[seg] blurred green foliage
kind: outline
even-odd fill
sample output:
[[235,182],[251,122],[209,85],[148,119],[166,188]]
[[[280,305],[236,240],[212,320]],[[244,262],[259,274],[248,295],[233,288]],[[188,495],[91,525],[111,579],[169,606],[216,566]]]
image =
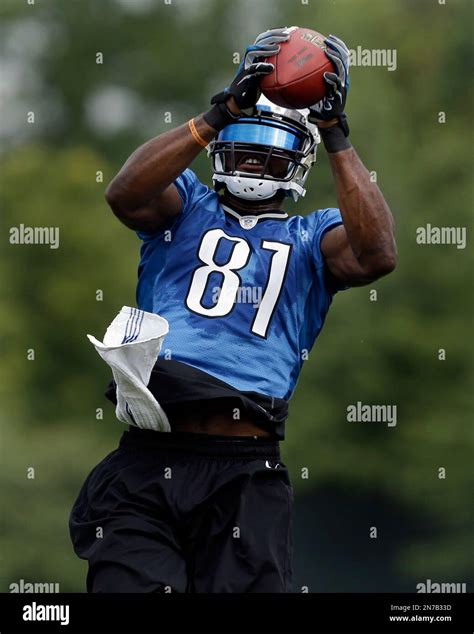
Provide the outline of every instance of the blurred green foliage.
[[[374,285],[337,294],[323,331],[306,365],[292,403],[283,450],[298,497],[327,484],[384,496],[434,527],[429,542],[418,535],[399,545],[398,569],[409,590],[412,579],[466,580],[473,577],[473,562],[469,558],[472,524],[472,332],[472,249],[416,244],[416,228],[424,225],[467,227],[469,248],[473,194],[470,179],[472,167],[472,87],[466,79],[472,69],[472,1],[450,0],[443,6],[435,0],[309,0],[307,5],[298,0],[172,0],[171,6],[160,0],[41,0],[30,6],[25,0],[4,0],[1,5],[0,57],[8,90],[2,126],[1,189],[2,235],[0,278],[4,299],[0,307],[3,361],[1,370],[3,503],[1,591],[19,579],[59,582],[62,591],[83,590],[84,565],[73,556],[67,532],[67,515],[86,474],[114,445],[123,428],[103,394],[109,374],[84,335],[100,335],[122,305],[133,305],[139,241],[113,218],[103,199],[105,185],[138,144],[206,109],[210,95],[228,84],[235,70],[232,59],[261,31],[282,24],[296,24],[339,35],[352,48],[397,49],[397,69],[353,67],[348,105],[353,142],[370,171],[374,170],[396,218],[400,261],[396,273]],[[306,195],[292,210],[301,213],[337,204],[327,160],[322,149]],[[346,407],[355,402],[397,404],[398,426],[346,422]],[[19,225],[60,227],[60,248],[9,244],[9,229]],[[203,152],[192,167],[209,184],[210,168]],[[26,123],[29,111],[35,112],[35,124]],[[96,420],[96,408],[103,408],[104,420]],[[309,479],[300,478],[301,468],[309,468]],[[438,468],[446,468],[446,479],[438,479]],[[439,349],[446,349],[446,361],[438,360]],[[27,478],[27,468],[35,468],[35,479]],[[369,301],[372,289],[377,289],[377,301]],[[103,53],[103,64],[96,64],[96,53]],[[439,123],[439,112],[446,112],[446,123]],[[26,358],[32,348],[35,361]]]

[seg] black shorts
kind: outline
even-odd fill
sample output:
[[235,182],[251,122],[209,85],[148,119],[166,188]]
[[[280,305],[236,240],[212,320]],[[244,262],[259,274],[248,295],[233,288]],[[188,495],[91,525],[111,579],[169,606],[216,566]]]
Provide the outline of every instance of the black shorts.
[[119,447],[98,464],[87,478],[74,505],[70,519],[70,531],[76,555],[88,561],[87,592],[291,592],[292,524],[293,494],[286,466],[280,460],[278,441],[262,438],[240,438],[187,433],[163,433],[132,429],[122,435]]

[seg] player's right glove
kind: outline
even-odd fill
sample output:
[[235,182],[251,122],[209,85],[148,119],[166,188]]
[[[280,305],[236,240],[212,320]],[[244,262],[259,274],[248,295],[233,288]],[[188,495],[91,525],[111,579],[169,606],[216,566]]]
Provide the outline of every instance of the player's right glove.
[[229,98],[233,97],[239,108],[246,114],[251,114],[260,94],[259,84],[261,76],[271,73],[274,69],[274,65],[263,60],[278,53],[280,49],[279,43],[289,40],[289,30],[285,27],[269,30],[260,34],[256,39],[254,44],[247,48],[234,80],[225,90],[211,98],[211,103],[215,106],[204,115],[204,119],[216,130],[220,130],[240,117],[229,110],[226,103]]

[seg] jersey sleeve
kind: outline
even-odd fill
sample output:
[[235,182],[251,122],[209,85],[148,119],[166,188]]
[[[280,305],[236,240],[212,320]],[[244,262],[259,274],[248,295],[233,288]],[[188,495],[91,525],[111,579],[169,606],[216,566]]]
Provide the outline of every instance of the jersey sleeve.
[[184,221],[196,207],[200,200],[209,193],[209,189],[205,184],[201,183],[195,173],[190,169],[186,169],[176,178],[173,184],[175,185],[181,198],[183,206],[181,211],[177,218],[172,221],[172,223],[155,232],[145,232],[137,231],[137,235],[141,240],[146,241],[161,235],[167,230],[171,229],[176,225]]

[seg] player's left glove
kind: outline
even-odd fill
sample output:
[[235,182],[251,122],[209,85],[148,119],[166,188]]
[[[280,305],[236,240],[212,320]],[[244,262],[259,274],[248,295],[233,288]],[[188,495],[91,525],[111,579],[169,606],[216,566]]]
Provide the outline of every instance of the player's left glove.
[[279,43],[289,40],[289,33],[287,27],[269,30],[260,34],[256,39],[254,44],[247,48],[236,75],[230,86],[210,99],[214,107],[204,115],[205,120],[218,131],[241,116],[231,113],[226,104],[229,98],[233,97],[239,108],[246,114],[250,115],[260,95],[259,85],[261,76],[271,73],[274,69],[274,65],[264,60],[278,53],[280,49]]
[[328,122],[334,119],[337,120],[333,126],[328,127],[318,126],[323,141],[328,152],[334,152],[351,147],[348,139],[349,129],[345,112],[345,107],[349,85],[349,63],[350,51],[342,40],[332,34],[324,41],[327,47],[326,54],[333,63],[337,72],[326,72],[323,77],[328,87],[326,96],[310,108],[309,120],[317,125],[323,122]]

